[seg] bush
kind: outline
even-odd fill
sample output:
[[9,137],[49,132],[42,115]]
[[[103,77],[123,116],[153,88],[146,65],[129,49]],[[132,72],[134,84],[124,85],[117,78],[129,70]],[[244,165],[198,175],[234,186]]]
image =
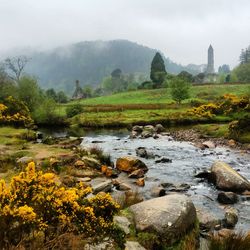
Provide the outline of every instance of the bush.
[[4,249],[12,245],[17,245],[23,242],[29,243],[35,240],[46,243],[52,239],[67,232],[72,232],[77,235],[79,234],[84,238],[92,237],[92,239],[97,241],[105,236],[110,236],[114,229],[113,220],[113,216],[118,208],[118,204],[114,203],[110,195],[105,193],[87,198],[87,195],[91,193],[91,188],[86,188],[81,184],[76,188],[67,188],[59,186],[57,181],[58,177],[52,173],[44,173],[35,170],[35,163],[30,162],[24,172],[12,178],[10,185],[8,187],[2,179],[0,183],[0,248]]
[[3,103],[0,103],[0,123],[13,125],[18,126],[23,126],[28,127],[32,126],[33,122],[32,118],[31,118],[29,109],[28,108],[23,101],[18,100],[11,96],[8,97],[3,100]]
[[215,250],[245,250],[250,249],[250,234],[245,235],[241,233],[240,234],[232,233],[231,233],[226,236],[222,237],[218,236],[220,235],[214,234],[212,235],[208,244],[208,249]]
[[78,104],[75,104],[67,106],[66,111],[67,117],[70,118],[74,116],[83,112],[83,108],[82,105],[77,103]]

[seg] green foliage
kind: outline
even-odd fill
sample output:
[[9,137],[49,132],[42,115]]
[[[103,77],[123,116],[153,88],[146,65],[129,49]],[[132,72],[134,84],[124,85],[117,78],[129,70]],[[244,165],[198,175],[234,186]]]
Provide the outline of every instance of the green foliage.
[[233,72],[234,72],[234,73],[237,77],[240,82],[250,82],[250,64],[249,62],[247,63],[242,64],[235,68]]
[[190,83],[193,82],[193,77],[191,73],[190,75],[190,73],[186,71],[183,71],[179,73],[178,76],[178,77],[182,79],[186,82]]
[[56,110],[56,103],[53,99],[49,98],[44,98],[41,103],[39,107],[35,108],[37,109],[33,111],[33,115],[35,122],[39,124],[50,125],[59,125],[64,123],[64,116],[57,113]]
[[57,99],[58,103],[67,103],[68,102],[68,98],[64,92],[63,91],[59,91],[57,94]]
[[33,112],[41,103],[44,97],[42,91],[38,85],[36,80],[30,77],[26,77],[28,76],[21,78],[18,85],[18,98],[26,103],[30,111]]
[[60,186],[57,181],[58,176],[52,173],[44,173],[36,170],[34,162],[30,162],[24,172],[12,178],[10,185],[6,185],[5,181],[0,180],[0,224],[1,228],[0,235],[0,248],[5,250],[9,246],[16,246],[23,243],[29,243],[40,239],[45,244],[59,235],[62,235],[67,232],[72,232],[76,235],[80,235],[84,238],[92,237],[92,239],[97,241],[106,236],[112,236],[111,233],[114,232],[113,215],[118,210],[119,206],[114,202],[109,194],[100,194],[86,198],[93,191],[88,187],[86,188],[83,184],[79,184],[76,188],[67,188]]
[[55,101],[57,101],[57,95],[54,89],[52,88],[47,90],[45,91],[47,92],[45,92],[48,98],[53,99]]
[[158,52],[157,52],[154,57],[151,63],[151,68],[150,77],[152,81],[155,85],[155,87],[160,87],[161,85],[164,81],[166,75],[166,71],[164,61],[160,53]]
[[67,117],[70,118],[74,116],[83,112],[83,108],[82,104],[78,103],[77,103],[67,106],[66,111]]
[[156,234],[147,232],[140,232],[139,234],[138,232],[137,239],[138,237],[138,242],[147,249],[153,250],[154,249],[159,249],[160,245],[160,240],[158,236]]
[[190,94],[190,84],[189,84],[183,80],[179,78],[176,78],[172,80],[170,86],[171,90],[170,88],[171,95],[173,99],[174,100],[179,104],[184,100],[188,98],[189,98]]

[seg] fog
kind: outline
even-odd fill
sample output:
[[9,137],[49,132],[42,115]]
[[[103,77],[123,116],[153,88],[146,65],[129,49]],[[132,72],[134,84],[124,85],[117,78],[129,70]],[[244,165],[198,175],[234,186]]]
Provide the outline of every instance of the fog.
[[42,50],[88,40],[102,40],[125,39],[133,41],[161,51],[172,60],[183,65],[191,63],[200,64],[207,62],[207,49],[210,43],[214,49],[216,66],[226,63],[232,67],[238,64],[238,60],[241,49],[247,47],[250,43],[250,0],[244,0],[170,0],[73,0],[69,1],[63,0],[0,0],[0,28],[1,32],[0,47],[0,55],[18,48],[29,47]]

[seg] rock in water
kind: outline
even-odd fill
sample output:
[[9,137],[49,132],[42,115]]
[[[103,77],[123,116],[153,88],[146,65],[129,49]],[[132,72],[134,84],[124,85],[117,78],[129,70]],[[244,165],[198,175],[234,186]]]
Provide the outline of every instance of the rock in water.
[[217,199],[220,203],[225,204],[233,204],[237,202],[238,201],[238,197],[237,194],[236,194],[232,192],[222,192],[218,193],[218,195]]
[[162,242],[165,242],[171,244],[175,242],[181,238],[181,235],[185,234],[187,230],[192,228],[194,226],[196,219],[196,211],[194,206],[191,200],[185,195],[174,194],[169,195],[145,201],[131,206],[129,209],[132,213],[134,218],[136,229],[139,231],[145,232],[149,231],[154,233],[161,237]]
[[223,162],[217,161],[212,166],[211,171],[211,175],[212,179],[216,186],[218,188],[225,191],[241,191],[250,190],[250,182],[231,167],[227,164]]
[[226,227],[233,228],[236,224],[238,221],[238,213],[236,209],[232,207],[230,207],[226,209],[225,217],[225,221]]
[[155,127],[155,131],[158,133],[160,133],[164,131],[165,129],[161,124],[157,124]]
[[130,156],[125,156],[117,159],[116,164],[116,168],[121,171],[128,172],[126,173],[131,173],[136,170],[140,169],[144,171],[145,174],[148,170],[147,166],[140,160],[134,157]]

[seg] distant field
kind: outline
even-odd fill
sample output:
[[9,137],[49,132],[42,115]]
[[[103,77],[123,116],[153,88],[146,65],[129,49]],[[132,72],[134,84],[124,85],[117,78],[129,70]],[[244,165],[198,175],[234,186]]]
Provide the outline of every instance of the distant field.
[[[86,105],[104,105],[111,104],[109,105],[126,104],[169,104],[173,103],[170,93],[170,88],[165,89],[141,90],[120,93],[107,96],[100,97],[71,102],[69,105],[76,102]],[[217,85],[193,86],[191,88],[191,94],[190,99],[185,101],[187,102],[191,99],[195,99],[212,100],[226,93],[230,93],[238,95],[243,95],[250,92],[250,83],[248,84],[222,85]]]
[[[159,122],[164,123],[169,123],[170,120],[173,123],[186,123],[199,122],[198,120],[194,121],[188,116],[185,116],[185,111],[191,108],[190,101],[193,100],[198,100],[204,102],[213,102],[222,95],[227,93],[231,93],[239,96],[250,93],[250,84],[220,85],[213,84],[215,85],[193,86],[191,88],[190,98],[184,101],[181,105],[177,105],[171,98],[169,88],[150,90],[140,90],[115,94],[108,96],[87,99],[70,102],[66,104],[58,106],[57,110],[59,114],[66,115],[66,106],[78,103],[83,105],[83,112],[69,120],[71,124],[90,127],[109,127],[116,126],[116,127],[134,124],[155,123]],[[225,116],[216,116],[213,122],[227,122],[233,119]],[[183,112],[185,117],[182,117]],[[188,122],[187,119],[191,119]]]

